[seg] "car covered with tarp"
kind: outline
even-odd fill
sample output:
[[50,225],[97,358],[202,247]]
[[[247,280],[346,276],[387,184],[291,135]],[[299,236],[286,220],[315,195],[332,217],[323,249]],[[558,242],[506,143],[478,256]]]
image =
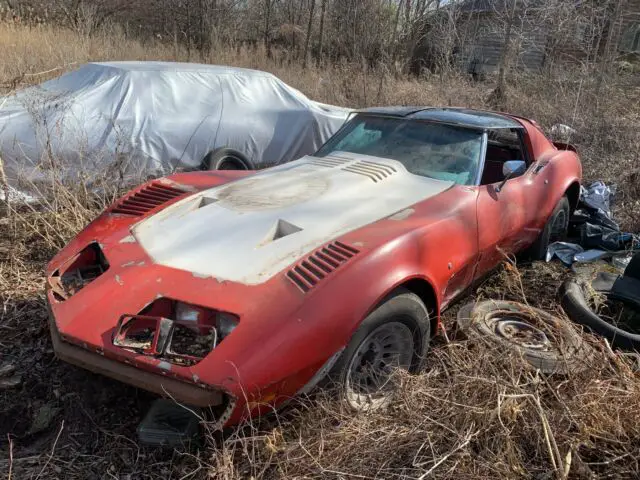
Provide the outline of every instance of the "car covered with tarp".
[[161,176],[179,170],[210,169],[250,169],[288,162],[314,152],[344,124],[350,110],[315,102],[269,73],[247,69],[208,65],[161,62],[112,62],[108,63],[90,63],[54,79],[20,91],[0,99],[0,152],[9,187],[29,192],[31,184],[50,180],[53,170],[57,178],[80,178],[84,184],[100,174],[115,178]]

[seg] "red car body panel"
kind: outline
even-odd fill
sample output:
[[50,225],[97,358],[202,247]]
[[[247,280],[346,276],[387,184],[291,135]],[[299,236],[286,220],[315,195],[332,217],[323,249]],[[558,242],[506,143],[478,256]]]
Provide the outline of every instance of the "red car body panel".
[[[211,278],[202,278],[187,271],[156,264],[131,234],[132,226],[191,194],[247,176],[250,172],[206,172],[175,174],[159,182],[184,190],[184,194],[141,216],[114,215],[109,209],[92,222],[52,259],[47,269],[49,303],[56,349],[61,357],[91,369],[92,360],[80,359],[79,351],[91,352],[92,358],[111,360],[95,370],[109,375],[113,365],[124,364],[151,375],[146,385],[129,376],[126,381],[146,387],[156,379],[159,388],[151,388],[160,394],[169,378],[186,387],[224,393],[233,402],[222,422],[230,426],[251,415],[268,411],[300,391],[332,357],[343,349],[362,320],[389,294],[403,284],[427,294],[435,332],[441,311],[472,282],[496,266],[506,253],[514,253],[533,243],[562,195],[576,196],[581,177],[581,165],[574,151],[558,150],[531,121],[512,117],[524,126],[532,163],[525,174],[509,181],[499,193],[494,185],[456,186],[401,211],[335,238],[357,254],[305,293],[282,272],[255,286]],[[232,313],[239,318],[238,327],[200,362],[191,366],[178,365],[114,346],[112,339],[118,319],[124,314],[136,314],[160,296]],[[64,302],[55,294],[55,275],[71,258],[94,241],[98,243],[109,263],[108,270]],[[186,402],[214,405],[223,401],[216,394],[195,400],[193,396],[181,396],[180,388],[167,387],[167,393]]]

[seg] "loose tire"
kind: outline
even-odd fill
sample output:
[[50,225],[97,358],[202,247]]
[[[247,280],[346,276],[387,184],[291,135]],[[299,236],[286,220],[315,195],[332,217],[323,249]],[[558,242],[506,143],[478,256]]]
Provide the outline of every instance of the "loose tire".
[[[583,279],[565,281],[560,290],[561,304],[568,317],[573,321],[586,327],[594,333],[607,339],[614,348],[640,351],[640,280],[630,277],[613,275],[602,271],[592,283]],[[625,321],[617,324],[606,318],[592,309],[595,303],[592,299],[597,295],[603,295],[602,304],[609,309],[607,304],[613,302],[617,305],[627,309]]]
[[430,340],[430,323],[428,310],[418,296],[402,288],[388,297],[372,312],[363,321],[353,335],[349,343],[328,375],[328,380],[337,387],[343,400],[352,410],[370,410],[387,405],[392,398],[392,389],[388,381],[394,368],[401,368],[415,373],[419,369],[427,352]]
[[556,241],[561,241],[566,238],[569,224],[570,212],[570,203],[565,195],[557,204],[539,236],[529,249],[529,255],[532,260],[545,260],[548,248],[550,244]]
[[234,149],[223,147],[209,152],[204,158],[201,164],[201,170],[249,170],[253,169],[253,166],[249,160],[241,153]]
[[553,373],[566,374],[583,366],[588,348],[579,334],[572,328],[570,324],[543,311],[514,302],[490,300],[463,306],[458,313],[457,321],[459,330],[467,334],[468,338],[478,340],[485,339],[519,354],[530,364],[544,373]]

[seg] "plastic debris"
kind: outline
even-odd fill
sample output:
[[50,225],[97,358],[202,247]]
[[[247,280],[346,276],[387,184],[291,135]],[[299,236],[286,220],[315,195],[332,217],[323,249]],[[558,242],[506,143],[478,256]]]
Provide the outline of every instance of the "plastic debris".
[[592,249],[574,255],[574,262],[587,263],[606,258],[612,255],[608,252],[602,250]]
[[594,209],[602,211],[607,217],[611,218],[611,201],[616,192],[616,185],[608,186],[603,182],[597,181],[586,187],[582,187],[581,192],[581,201],[586,205]]
[[559,258],[564,263],[569,266],[573,264],[575,260],[575,256],[584,252],[584,250],[579,244],[564,242],[553,242],[548,248],[546,257],[546,261],[549,262],[555,257]]

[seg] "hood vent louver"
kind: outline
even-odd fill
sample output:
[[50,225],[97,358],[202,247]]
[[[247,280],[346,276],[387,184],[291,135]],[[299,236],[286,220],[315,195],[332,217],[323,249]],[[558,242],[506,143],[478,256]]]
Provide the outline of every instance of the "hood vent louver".
[[160,182],[153,182],[120,201],[116,206],[111,209],[110,213],[137,216],[141,216],[167,202],[187,193],[187,192]]
[[312,165],[324,167],[329,168],[337,167],[343,165],[348,162],[348,160],[332,157],[313,157],[308,163]]
[[304,293],[308,292],[322,280],[359,253],[359,250],[340,242],[336,241],[326,245],[308,256],[299,262],[287,272],[287,278]]
[[383,180],[397,172],[394,167],[370,161],[364,161],[364,160],[342,168],[342,170],[353,173],[365,176],[371,179],[375,183]]

